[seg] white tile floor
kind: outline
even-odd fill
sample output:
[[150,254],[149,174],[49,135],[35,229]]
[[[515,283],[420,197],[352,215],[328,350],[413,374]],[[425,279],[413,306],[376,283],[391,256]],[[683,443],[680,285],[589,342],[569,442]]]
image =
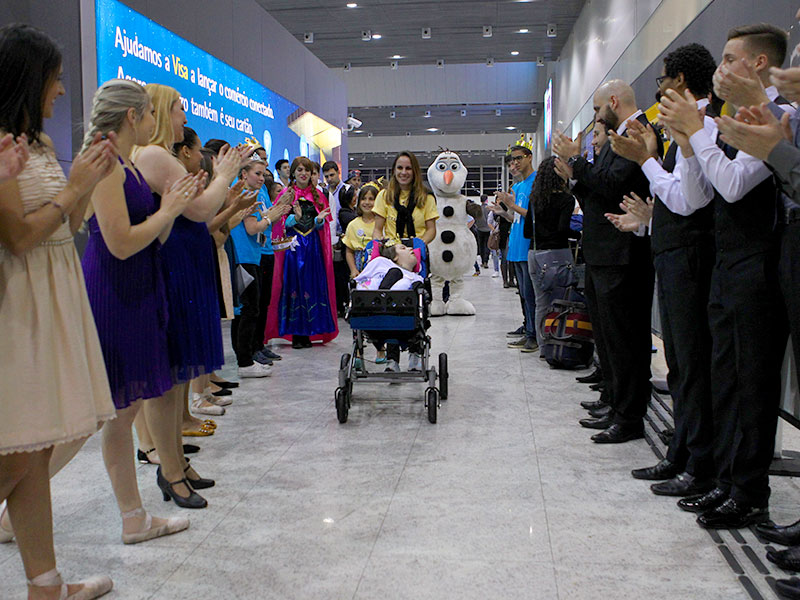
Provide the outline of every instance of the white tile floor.
[[[327,346],[297,352],[286,346],[277,348],[285,357],[270,380],[245,380],[214,436],[200,440],[204,450],[192,460],[202,475],[217,479],[218,486],[204,492],[209,508],[185,513],[193,520],[189,531],[134,547],[119,542],[120,524],[96,436],[53,482],[55,539],[60,568],[69,579],[97,572],[110,574],[116,585],[109,599],[372,599],[376,598],[531,599],[743,599],[749,597],[711,538],[670,500],[652,495],[645,483],[631,479],[629,469],[654,463],[653,453],[643,440],[617,446],[595,446],[576,420],[586,415],[577,402],[594,397],[587,387],[574,383],[574,372],[552,371],[536,356],[507,349],[505,332],[520,324],[518,297],[487,273],[467,279],[467,292],[478,308],[479,316],[436,319],[432,329],[434,353],[447,351],[451,362],[450,399],[442,405],[437,426],[427,423],[421,399],[424,386],[356,385],[349,423],[338,425],[332,401],[340,353],[349,350],[349,330]],[[0,547],[0,597],[11,599],[26,597],[21,565],[14,543]],[[800,490],[786,478],[774,480],[773,517],[782,523],[799,516]],[[146,508],[159,515],[184,514],[173,504],[164,504],[155,485],[155,467],[141,466],[138,471]]]

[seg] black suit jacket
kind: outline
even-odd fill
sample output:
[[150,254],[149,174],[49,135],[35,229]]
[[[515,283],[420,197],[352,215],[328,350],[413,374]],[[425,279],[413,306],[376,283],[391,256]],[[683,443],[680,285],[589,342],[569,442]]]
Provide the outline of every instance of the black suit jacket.
[[[649,182],[638,164],[613,153],[610,144],[606,144],[598,154],[593,165],[581,157],[576,160],[573,166],[573,176],[577,183],[573,190],[584,212],[583,229],[583,254],[587,264],[599,266],[624,265],[630,264],[639,253],[649,253],[649,239],[621,232],[604,217],[605,213],[620,213],[620,205],[624,195],[634,192],[644,200],[650,195]],[[652,127],[643,114],[636,118],[647,126]],[[659,156],[663,156],[663,145],[658,135]]]

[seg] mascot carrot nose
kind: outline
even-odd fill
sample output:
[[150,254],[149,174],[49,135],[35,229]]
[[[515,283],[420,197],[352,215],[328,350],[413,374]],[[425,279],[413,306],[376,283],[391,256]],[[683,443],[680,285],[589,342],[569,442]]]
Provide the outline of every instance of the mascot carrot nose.
[[443,177],[444,179],[445,184],[449,186],[452,181],[454,177],[453,171],[449,170],[445,172]]

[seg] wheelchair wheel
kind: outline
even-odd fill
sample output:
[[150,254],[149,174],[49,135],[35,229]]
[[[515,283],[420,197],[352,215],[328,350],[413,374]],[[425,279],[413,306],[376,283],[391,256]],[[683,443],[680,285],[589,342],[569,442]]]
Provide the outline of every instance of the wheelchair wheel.
[[335,391],[335,401],[338,421],[342,424],[346,423],[348,419],[349,407],[349,400],[347,392],[347,388],[340,388]]
[[425,395],[425,399],[427,406],[428,419],[431,424],[435,424],[437,421],[437,417],[439,394],[435,388],[427,388]]
[[447,400],[448,396],[448,357],[446,353],[439,353],[439,393],[442,400]]
[[348,383],[349,366],[351,355],[349,354],[343,354],[340,361],[339,380],[339,388],[346,388]]

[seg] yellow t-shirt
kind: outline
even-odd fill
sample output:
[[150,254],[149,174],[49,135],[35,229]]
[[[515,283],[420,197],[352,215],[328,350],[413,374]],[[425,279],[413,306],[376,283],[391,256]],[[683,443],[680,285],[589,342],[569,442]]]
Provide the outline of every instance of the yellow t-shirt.
[[[387,197],[387,190],[382,190],[377,197],[372,212],[385,218],[384,237],[399,241],[396,228],[397,212],[393,205],[393,200]],[[416,237],[421,238],[426,230],[426,221],[439,219],[435,197],[429,193],[423,203],[418,201],[413,213],[414,225]],[[410,193],[406,191],[400,191],[400,205],[407,205]]]
[[374,222],[366,223],[361,217],[357,217],[349,223],[345,234],[342,239],[344,245],[354,251],[364,250],[368,242],[372,240]]

